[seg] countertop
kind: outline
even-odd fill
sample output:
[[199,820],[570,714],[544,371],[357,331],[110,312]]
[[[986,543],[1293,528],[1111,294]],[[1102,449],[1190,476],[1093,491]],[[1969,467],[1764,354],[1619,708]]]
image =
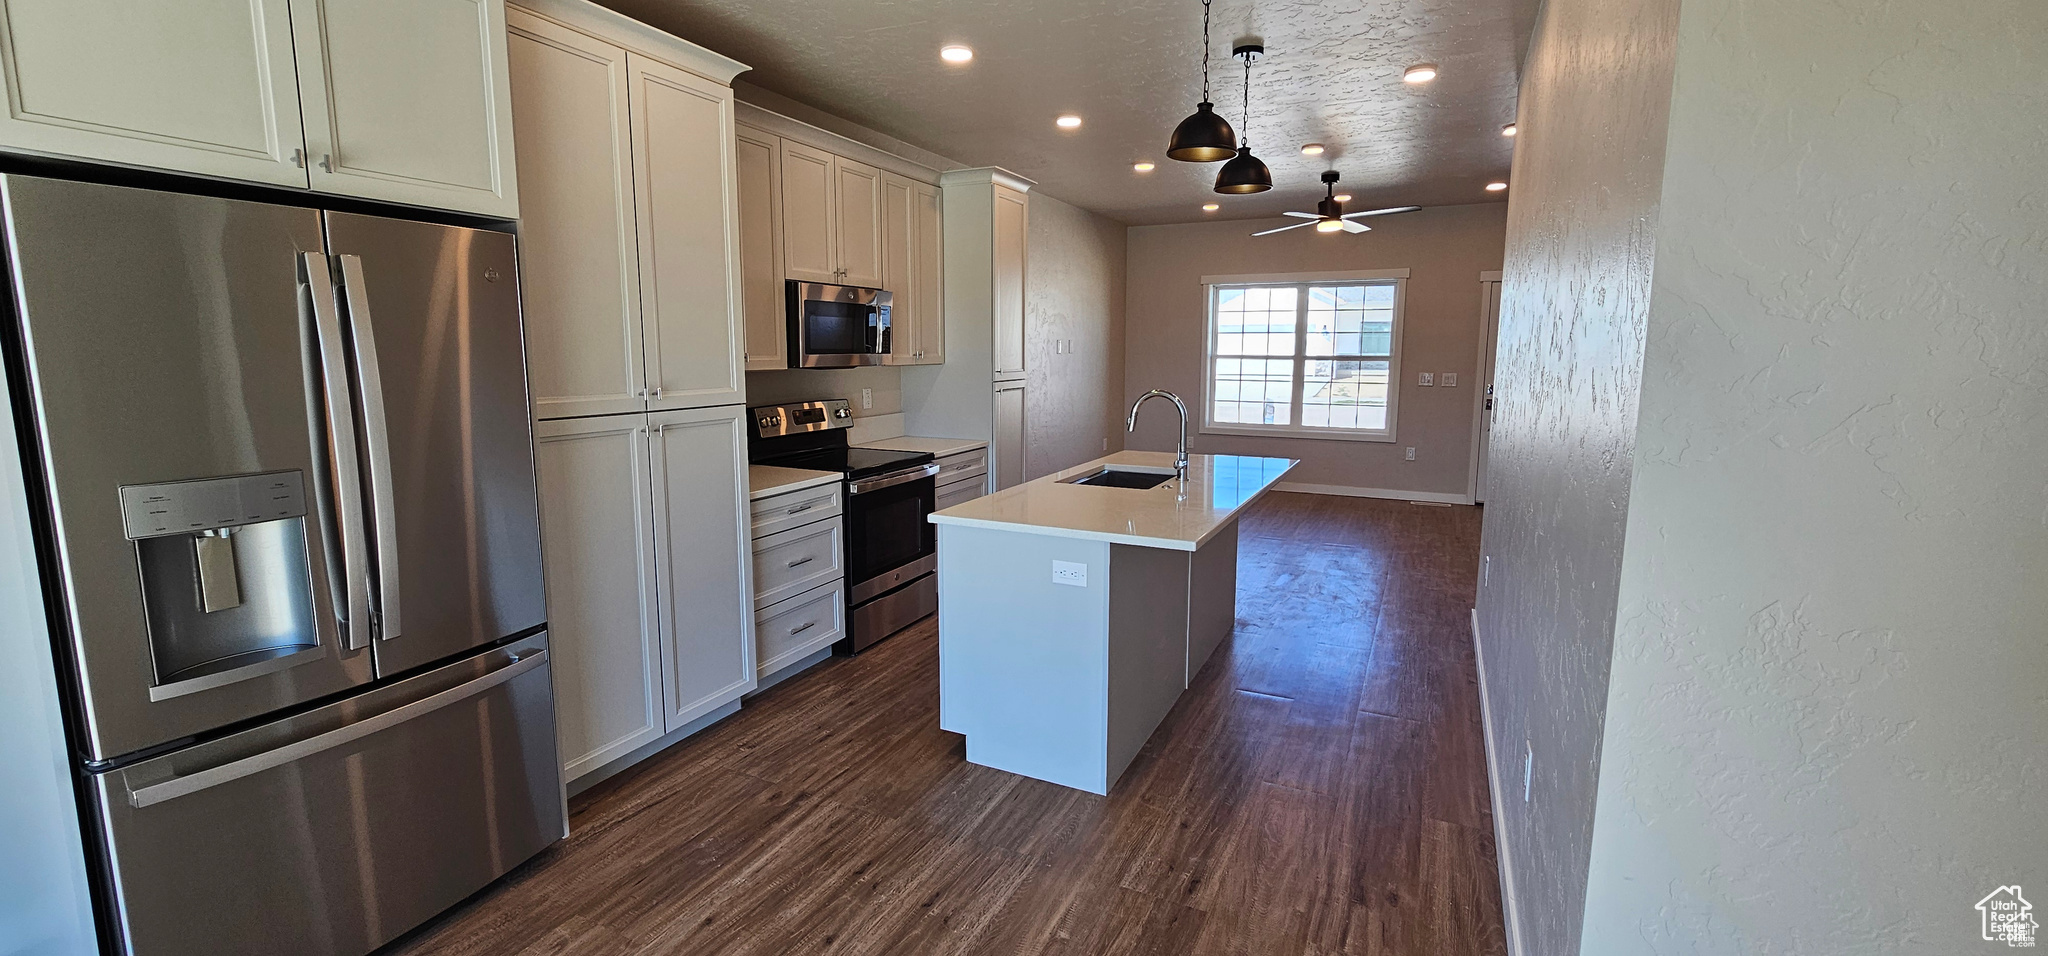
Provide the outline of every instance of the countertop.
[[754,464],[749,466],[750,499],[759,499],[777,494],[840,481],[843,477],[840,473]]
[[934,513],[929,520],[935,524],[971,526],[1195,552],[1299,462],[1293,459],[1190,454],[1186,494],[1183,499],[1174,480],[1143,490],[1060,483],[1063,478],[1084,475],[1111,464],[1172,472],[1175,455],[1163,452],[1123,451]]
[[987,441],[951,438],[934,438],[911,436],[900,436],[895,438],[877,440],[860,443],[860,447],[931,453],[938,458],[987,447]]

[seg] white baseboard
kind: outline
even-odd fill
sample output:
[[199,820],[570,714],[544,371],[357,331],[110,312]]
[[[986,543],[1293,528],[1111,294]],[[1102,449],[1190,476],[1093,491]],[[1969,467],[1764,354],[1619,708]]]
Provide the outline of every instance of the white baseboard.
[[1288,482],[1278,482],[1272,487],[1275,491],[1425,502],[1430,503],[1470,505],[1475,503],[1469,495],[1334,485]]
[[723,719],[741,709],[741,699],[735,699],[699,717],[680,728],[567,782],[565,788],[568,797],[573,797]]
[[1502,893],[1503,916],[1507,938],[1508,956],[1523,956],[1524,952],[1514,869],[1511,862],[1510,847],[1504,828],[1503,786],[1496,774],[1498,766],[1487,680],[1476,608],[1471,609],[1471,625],[1482,714],[1482,726],[1496,845],[1496,856]]

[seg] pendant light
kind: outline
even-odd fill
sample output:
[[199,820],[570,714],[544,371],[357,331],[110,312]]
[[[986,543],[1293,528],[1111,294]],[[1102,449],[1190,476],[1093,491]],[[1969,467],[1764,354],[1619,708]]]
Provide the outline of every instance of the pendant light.
[[1237,148],[1235,157],[1226,162],[1219,171],[1214,187],[1215,192],[1225,194],[1248,194],[1266,191],[1272,189],[1272,175],[1266,164],[1252,155],[1248,140],[1249,118],[1249,73],[1253,58],[1263,53],[1263,45],[1256,43],[1239,43],[1232,54],[1243,58],[1245,65],[1244,98],[1244,122],[1247,132],[1246,140]]
[[1166,154],[1171,159],[1190,162],[1212,162],[1229,159],[1236,150],[1236,136],[1229,124],[1213,110],[1213,105],[1209,100],[1209,39],[1210,0],[1204,0],[1203,39],[1203,94],[1196,111],[1183,120],[1173,131]]

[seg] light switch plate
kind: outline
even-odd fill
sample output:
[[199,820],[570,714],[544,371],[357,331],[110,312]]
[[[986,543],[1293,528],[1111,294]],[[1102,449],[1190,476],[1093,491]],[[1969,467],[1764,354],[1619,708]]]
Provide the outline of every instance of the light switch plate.
[[1052,564],[1052,579],[1054,584],[1084,588],[1088,586],[1088,567],[1085,563],[1054,560]]
[[1456,387],[1458,382],[1458,375],[1454,372],[1446,372],[1442,374],[1442,385],[1446,387]]
[[1434,386],[1433,373],[1423,372],[1418,375],[1418,384],[1425,387]]

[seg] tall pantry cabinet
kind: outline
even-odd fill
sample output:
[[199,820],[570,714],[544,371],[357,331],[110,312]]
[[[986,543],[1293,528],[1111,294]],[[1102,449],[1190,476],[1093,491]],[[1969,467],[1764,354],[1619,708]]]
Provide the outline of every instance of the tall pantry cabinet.
[[744,420],[744,362],[732,79],[745,66],[580,0],[524,0],[508,9],[512,108],[518,124],[522,276],[536,436],[561,751],[571,785],[730,708],[755,685]]

